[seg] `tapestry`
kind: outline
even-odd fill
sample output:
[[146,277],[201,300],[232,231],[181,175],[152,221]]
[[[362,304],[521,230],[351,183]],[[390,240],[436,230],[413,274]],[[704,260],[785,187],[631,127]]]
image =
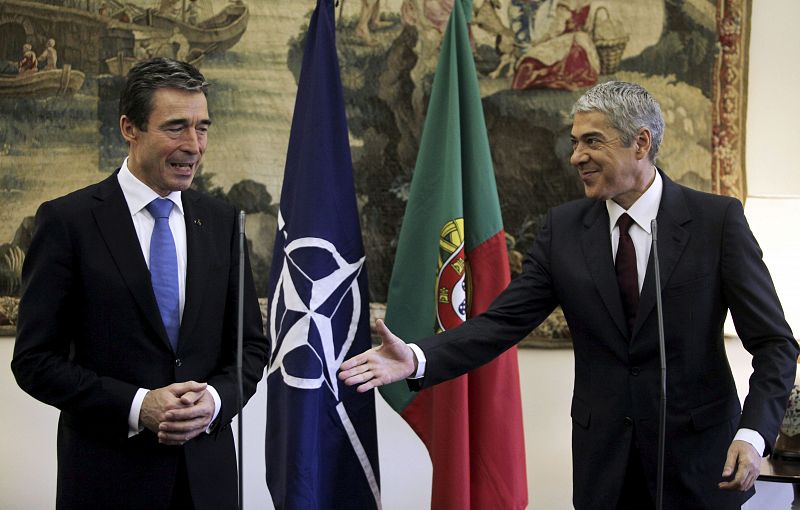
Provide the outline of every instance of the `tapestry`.
[[[213,121],[209,146],[194,185],[247,212],[247,233],[258,291],[265,296],[287,146],[305,32],[314,0],[0,0],[0,297],[0,323],[13,324],[22,264],[33,228],[33,216],[40,203],[101,180],[118,168],[128,151],[119,133],[117,102],[125,74],[135,62],[153,56],[168,56],[194,62],[210,82],[209,107]],[[750,0],[466,0],[471,17],[470,30],[513,273],[518,271],[548,208],[583,195],[582,184],[569,162],[572,103],[591,85],[615,79],[640,83],[660,101],[667,126],[658,164],[673,180],[697,189],[745,198],[744,133]],[[454,0],[339,0],[336,5],[337,43],[346,102],[358,203],[366,252],[373,314],[381,315],[443,32]],[[523,343],[559,347],[571,345],[563,318],[557,312]]]

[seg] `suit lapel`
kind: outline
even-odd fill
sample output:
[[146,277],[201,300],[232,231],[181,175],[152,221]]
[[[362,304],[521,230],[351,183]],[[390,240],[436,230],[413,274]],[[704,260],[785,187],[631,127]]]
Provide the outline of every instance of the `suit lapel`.
[[181,344],[191,332],[198,318],[208,279],[204,276],[210,269],[210,263],[216,252],[209,230],[210,225],[206,212],[201,203],[199,194],[188,191],[181,194],[184,211],[184,217],[186,225],[187,249],[187,270],[185,303],[178,344],[179,348]]
[[590,209],[584,218],[584,229],[581,242],[584,257],[599,294],[615,323],[623,336],[628,337],[628,328],[622,304],[614,267],[609,230],[609,223],[608,214],[604,202],[598,201]]
[[[685,200],[679,186],[670,180],[661,172],[663,183],[662,197],[657,216],[657,245],[660,269],[660,275],[662,290],[669,280],[689,240],[690,234],[683,226],[691,220]],[[653,253],[651,252],[642,289],[637,318],[634,327],[633,336],[637,334],[647,317],[653,312],[656,302],[654,267]]]
[[146,265],[130,213],[115,172],[98,186],[95,198],[99,201],[91,210],[101,235],[122,277],[147,321],[164,343],[169,347],[169,342],[154,295],[149,271]]

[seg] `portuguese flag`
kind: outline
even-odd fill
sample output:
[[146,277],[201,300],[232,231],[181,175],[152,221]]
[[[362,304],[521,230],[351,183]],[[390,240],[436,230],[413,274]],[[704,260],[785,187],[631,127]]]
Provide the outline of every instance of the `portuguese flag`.
[[[454,4],[443,42],[401,232],[388,295],[386,323],[395,334],[409,342],[458,326],[469,317],[481,313],[507,285],[510,279],[506,244],[475,67],[471,51],[464,10],[459,0]],[[463,376],[413,394],[404,381],[380,389],[387,402],[404,417],[426,445],[433,463],[432,509],[521,509],[527,505],[527,488],[517,355],[514,347],[494,361]]]

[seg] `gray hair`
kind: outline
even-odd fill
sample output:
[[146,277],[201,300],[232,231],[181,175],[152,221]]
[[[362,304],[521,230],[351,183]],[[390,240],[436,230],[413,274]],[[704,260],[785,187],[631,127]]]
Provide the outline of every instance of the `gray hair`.
[[649,130],[652,136],[652,144],[647,158],[654,164],[663,138],[664,128],[663,116],[659,104],[647,90],[637,84],[619,81],[609,81],[595,86],[588,90],[572,107],[571,114],[597,112],[605,114],[611,127],[620,132],[620,139],[624,146],[628,147],[632,144],[640,129],[645,128]]
[[127,116],[137,128],[146,131],[148,119],[152,109],[152,96],[157,89],[169,88],[202,93],[207,96],[209,84],[204,77],[195,67],[188,63],[162,57],[158,57],[138,63],[130,69],[124,88],[121,92],[119,104],[119,114]]

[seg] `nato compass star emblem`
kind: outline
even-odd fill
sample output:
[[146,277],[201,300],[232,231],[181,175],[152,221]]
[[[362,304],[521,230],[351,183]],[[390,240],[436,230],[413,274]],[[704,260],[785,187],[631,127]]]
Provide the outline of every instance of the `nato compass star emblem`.
[[[283,263],[270,306],[270,338],[274,355],[268,371],[268,376],[279,370],[284,383],[294,388],[313,390],[326,385],[338,401],[339,395],[337,373],[356,336],[361,313],[361,296],[358,281],[365,260],[364,256],[352,263],[347,262],[331,242],[318,237],[304,237],[285,244]],[[287,238],[284,221],[279,213],[279,231]]]

